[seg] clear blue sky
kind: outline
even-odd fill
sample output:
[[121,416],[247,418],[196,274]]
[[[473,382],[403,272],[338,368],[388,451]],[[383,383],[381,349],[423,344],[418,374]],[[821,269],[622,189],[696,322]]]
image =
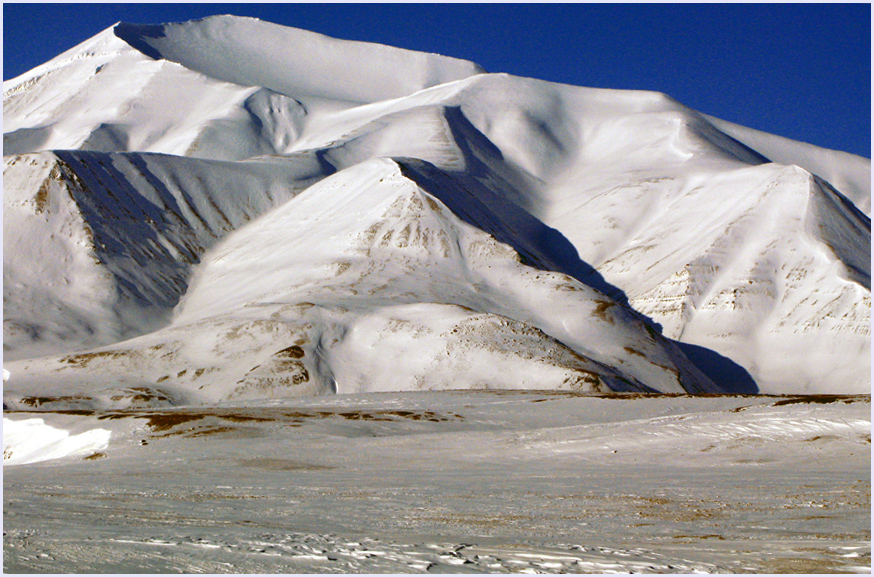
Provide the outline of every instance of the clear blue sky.
[[867,4],[319,4],[3,4],[4,79],[15,77],[117,22],[148,23],[179,21],[215,14],[245,15],[346,39],[368,41],[473,60],[488,70],[589,87],[658,90],[693,108],[724,119],[791,138],[871,157],[871,6]]

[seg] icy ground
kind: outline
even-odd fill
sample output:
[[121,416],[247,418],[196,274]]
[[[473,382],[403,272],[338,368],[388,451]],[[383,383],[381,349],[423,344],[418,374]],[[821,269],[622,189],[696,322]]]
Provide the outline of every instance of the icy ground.
[[[292,573],[524,572],[775,573],[870,572],[870,396],[605,396],[523,391],[452,391],[342,395],[251,404],[114,411],[6,412],[4,430],[4,572],[225,572]],[[109,445],[82,453],[83,442],[65,457],[12,466],[17,452],[29,447],[33,459],[52,450],[51,443],[38,450],[38,434],[13,442],[23,422],[68,433],[68,441],[94,430],[110,431]]]

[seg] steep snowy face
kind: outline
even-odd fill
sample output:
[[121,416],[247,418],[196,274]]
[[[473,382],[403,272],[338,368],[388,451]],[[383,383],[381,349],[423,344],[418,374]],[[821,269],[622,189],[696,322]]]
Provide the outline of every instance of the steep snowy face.
[[8,358],[60,355],[16,371],[8,392],[51,381],[59,394],[82,394],[86,383],[108,393],[89,397],[95,403],[122,404],[143,395],[118,390],[150,389],[156,403],[378,390],[493,386],[665,391],[868,392],[870,382],[870,161],[738,127],[700,114],[662,94],[583,88],[484,72],[473,63],[370,44],[340,41],[251,19],[215,17],[199,21],[155,26],[117,25],[4,86],[4,346]]
[[216,240],[290,198],[323,175],[315,158],[302,156],[240,165],[153,155],[60,151],[4,157],[4,348],[6,359],[75,350],[108,344],[147,332],[167,323],[175,305],[186,289],[191,267]]
[[772,161],[777,163],[797,165],[828,182],[854,203],[856,207],[871,218],[871,163],[870,159],[839,151],[825,149],[745,127],[707,116],[706,118],[722,131],[760,152]]
[[[870,298],[870,220],[831,187],[800,168],[768,164],[712,176],[693,187],[687,181],[667,206],[663,199],[651,206],[644,227],[637,227],[631,240],[597,264],[608,282],[627,288],[630,304],[662,325],[665,336],[716,350],[747,368],[754,379],[774,392],[817,390],[826,379],[841,379],[842,390],[862,392],[868,389]],[[649,182],[622,190],[624,195],[654,194]],[[593,222],[608,222],[609,204]],[[725,199],[721,202],[701,203],[701,195]],[[685,215],[681,221],[673,212]]]
[[[100,406],[101,398],[125,397],[117,383],[169,399],[202,402],[340,392],[490,388],[695,392],[714,392],[719,390],[672,345],[614,300],[566,275],[527,266],[518,252],[482,230],[503,226],[485,206],[470,202],[465,222],[440,199],[466,193],[443,185],[432,194],[407,175],[414,174],[427,187],[435,184],[418,162],[375,159],[345,170],[313,186],[268,215],[246,225],[214,247],[199,267],[170,327],[96,352],[44,359],[22,371],[29,376],[55,374],[55,380],[68,382],[63,396],[77,396],[81,403]],[[6,404],[23,402],[9,386]],[[520,233],[504,229],[495,232],[509,238]],[[87,388],[70,381],[92,379]],[[522,247],[531,241],[517,236],[515,243]]]
[[119,24],[28,73],[4,83],[4,154],[60,149],[111,151],[147,151],[214,159],[239,159],[285,151],[299,136],[309,115],[408,95],[423,89],[484,72],[471,62],[373,44],[338,40],[313,33],[246,18],[218,16],[190,22],[150,26]]
[[20,77],[4,82],[4,156],[44,150],[73,149],[101,151],[144,151],[216,159],[239,159],[275,152],[274,146],[295,139],[305,113],[299,102],[264,88],[230,84],[197,73],[168,60],[153,60],[114,36],[110,30]]
[[[492,206],[519,206],[559,232],[569,243],[578,275],[622,302],[627,302],[663,327],[667,336],[717,353],[715,371],[724,373],[724,386],[739,378],[771,392],[816,391],[832,369],[824,358],[839,359],[842,386],[857,393],[868,389],[870,221],[852,202],[820,178],[798,168],[770,163],[763,155],[718,130],[709,120],[666,97],[654,94],[582,89],[498,75],[486,75],[426,91],[409,98],[362,107],[334,116],[334,124],[310,135],[306,146],[328,146],[325,157],[338,166],[349,166],[375,155],[411,152],[464,181]],[[811,157],[810,146],[797,143],[782,153],[789,157],[798,149],[800,162],[842,174],[821,158],[840,158],[840,153],[825,150]],[[862,204],[870,202],[857,192],[863,159],[852,158],[845,175]],[[808,327],[821,325],[816,319],[827,319],[829,337]],[[818,351],[796,363],[790,350]],[[824,303],[841,302],[841,310],[823,310]],[[569,268],[552,261],[551,268],[569,273]],[[731,370],[731,362],[742,364],[744,371]],[[579,262],[595,267],[586,275]],[[817,204],[816,198],[833,198],[833,202]],[[799,275],[817,281],[799,283]],[[791,341],[793,348],[776,355]]]
[[[659,390],[712,390],[712,386],[663,340],[651,334],[640,320],[603,294],[566,275],[523,265],[520,253],[494,237],[503,237],[538,260],[540,252],[524,232],[507,230],[488,207],[468,198],[464,215],[449,210],[466,191],[437,180],[415,161],[374,160],[354,166],[315,186],[279,210],[228,239],[201,268],[176,320],[180,323],[262,303],[296,305],[303,302],[349,310],[354,317],[335,351],[327,345],[324,354],[348,359],[335,365],[360,372],[357,376],[337,380],[341,391],[353,381],[353,388],[408,389],[413,381],[425,388],[464,387],[465,383],[489,387],[488,374],[497,379],[494,368],[510,359],[526,365],[531,359],[526,351],[557,349],[569,359],[593,359],[594,374],[626,373],[634,384],[612,382],[610,389],[639,388],[642,381]],[[534,379],[535,372],[520,385],[532,389],[553,379]],[[465,366],[481,366],[480,376],[454,374]],[[408,376],[399,371],[401,357],[416,365]],[[586,374],[565,375],[559,385],[571,386]],[[520,371],[507,370],[505,378],[518,383]],[[547,359],[533,364],[551,366]]]

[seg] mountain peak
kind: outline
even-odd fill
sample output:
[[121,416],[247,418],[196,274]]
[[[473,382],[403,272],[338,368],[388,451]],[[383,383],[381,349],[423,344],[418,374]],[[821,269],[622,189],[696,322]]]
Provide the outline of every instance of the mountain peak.
[[[584,88],[484,72],[472,62],[328,36],[248,18],[216,16],[200,20],[156,25],[118,24],[4,86],[4,257],[4,305],[7,351],[18,359],[103,345],[108,366],[137,375],[137,386],[169,380],[161,367],[171,349],[224,383],[222,362],[196,345],[226,325],[241,360],[259,347],[270,354],[275,331],[287,331],[288,343],[305,350],[305,374],[278,359],[233,369],[247,395],[348,391],[349,383],[439,387],[462,380],[464,363],[500,358],[509,376],[500,386],[544,386],[699,392],[857,392],[870,390],[870,218],[870,163],[728,126],[658,93]],[[108,360],[123,349],[136,366]],[[465,383],[481,386],[493,369]],[[432,353],[423,354],[418,339],[430,340]],[[33,382],[51,380],[31,367]],[[51,172],[55,156],[68,168]],[[193,391],[179,380],[179,394]],[[100,284],[104,292],[80,288]]]
[[420,90],[485,72],[482,68],[469,61],[364,42],[339,40],[321,34],[244,17],[221,15],[186,22],[152,25],[117,24],[113,29],[115,35],[151,58],[171,61],[216,79],[244,86],[261,86],[291,97],[318,97],[358,103],[367,103],[409,95]]

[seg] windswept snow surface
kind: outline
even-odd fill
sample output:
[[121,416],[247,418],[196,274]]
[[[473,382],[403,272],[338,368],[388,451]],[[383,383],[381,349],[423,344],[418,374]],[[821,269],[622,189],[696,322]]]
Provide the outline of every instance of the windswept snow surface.
[[99,452],[4,469],[4,572],[167,573],[632,573],[870,573],[870,397],[789,396],[588,395],[537,391],[441,391],[422,393],[372,393],[214,406],[62,413],[7,412],[6,419],[27,423],[36,416],[65,429],[101,428],[113,431],[110,445]]

